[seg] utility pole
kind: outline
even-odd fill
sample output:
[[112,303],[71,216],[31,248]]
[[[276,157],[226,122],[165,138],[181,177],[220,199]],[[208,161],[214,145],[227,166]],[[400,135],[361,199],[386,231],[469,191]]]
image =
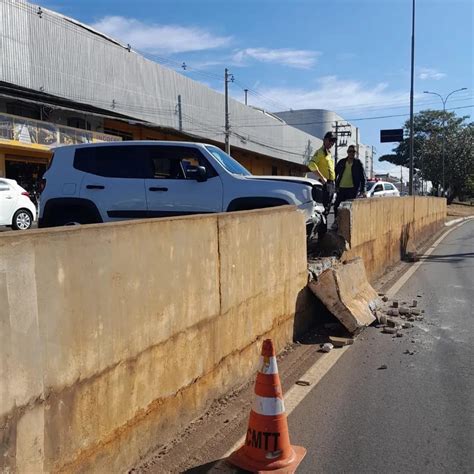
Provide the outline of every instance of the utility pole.
[[229,114],[228,91],[228,83],[234,81],[234,76],[228,72],[228,68],[225,68],[225,152],[230,155],[230,131]]
[[374,165],[374,156],[376,153],[375,147],[373,145],[372,148],[371,162],[370,171],[370,177],[373,178],[374,176],[374,169],[373,171]]
[[[351,131],[345,129],[352,127],[347,123],[343,124],[339,124],[339,122],[335,120],[335,125],[333,125],[335,137],[336,137],[335,148],[335,155],[334,153],[335,161],[335,165],[337,164],[338,160],[338,153],[339,137],[347,137],[352,135]],[[343,146],[347,145],[347,141],[343,140],[339,145]]]
[[409,194],[412,195],[414,194],[413,190],[413,186],[414,144],[414,102],[414,59],[415,37],[415,0],[412,0],[412,26],[411,49],[411,78],[410,101],[410,129],[409,152]]
[[178,102],[177,106],[178,112],[178,116],[179,130],[181,133],[183,129],[182,118],[182,108],[181,95],[178,95]]
[[245,105],[249,105],[247,103],[248,92],[248,89],[244,89],[245,99]]
[[355,157],[359,158],[359,130],[356,126],[356,150],[357,156]]

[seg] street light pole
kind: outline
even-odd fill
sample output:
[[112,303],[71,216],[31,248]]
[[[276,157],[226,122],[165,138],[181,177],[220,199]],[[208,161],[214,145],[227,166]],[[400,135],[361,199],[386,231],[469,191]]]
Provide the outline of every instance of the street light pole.
[[464,86],[463,88],[457,89],[451,92],[444,98],[439,93],[428,91],[424,91],[425,94],[430,94],[438,96],[441,100],[443,105],[443,125],[442,146],[442,184],[443,196],[445,193],[445,146],[446,124],[446,104],[449,97],[455,93],[461,91],[468,90]]
[[412,25],[411,48],[411,78],[410,101],[410,127],[409,150],[409,196],[414,194],[413,178],[414,172],[414,73],[415,51],[415,0],[412,0]]

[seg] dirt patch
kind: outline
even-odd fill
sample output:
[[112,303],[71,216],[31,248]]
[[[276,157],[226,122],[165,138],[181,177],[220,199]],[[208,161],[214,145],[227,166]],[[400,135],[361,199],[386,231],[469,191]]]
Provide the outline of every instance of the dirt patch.
[[474,216],[474,205],[464,204],[452,204],[447,206],[447,220],[453,220],[462,217]]

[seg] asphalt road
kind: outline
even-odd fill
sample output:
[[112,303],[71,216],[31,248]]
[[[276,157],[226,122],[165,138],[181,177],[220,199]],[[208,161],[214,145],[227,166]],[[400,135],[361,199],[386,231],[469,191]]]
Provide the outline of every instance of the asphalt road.
[[308,453],[297,472],[318,473],[474,473],[474,343],[474,220],[470,220],[451,232],[402,287],[395,298],[408,303],[417,298],[419,307],[425,310],[425,319],[414,323],[416,327],[404,331],[404,337],[396,338],[375,328],[368,328],[350,349],[292,413],[289,417],[289,423],[292,443],[306,446]]

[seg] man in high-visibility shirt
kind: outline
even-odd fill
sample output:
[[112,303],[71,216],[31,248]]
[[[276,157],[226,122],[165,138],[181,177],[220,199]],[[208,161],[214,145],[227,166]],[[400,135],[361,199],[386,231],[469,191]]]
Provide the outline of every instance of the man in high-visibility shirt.
[[327,132],[324,137],[322,147],[318,149],[308,163],[309,170],[318,176],[323,185],[323,194],[322,198],[326,217],[329,213],[335,190],[335,171],[334,162],[330,150],[336,141],[336,138],[332,132]]

